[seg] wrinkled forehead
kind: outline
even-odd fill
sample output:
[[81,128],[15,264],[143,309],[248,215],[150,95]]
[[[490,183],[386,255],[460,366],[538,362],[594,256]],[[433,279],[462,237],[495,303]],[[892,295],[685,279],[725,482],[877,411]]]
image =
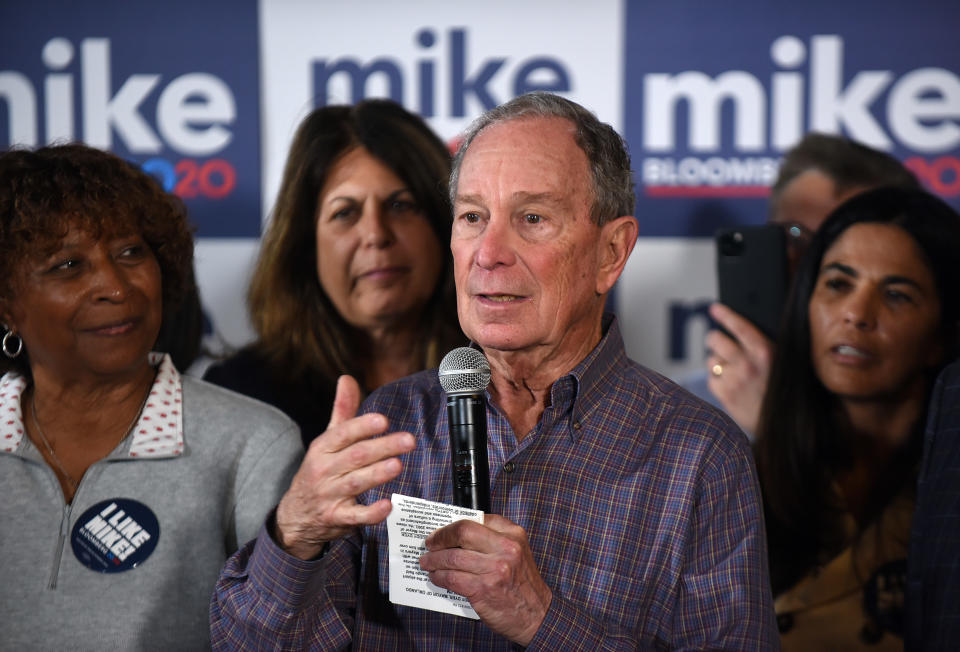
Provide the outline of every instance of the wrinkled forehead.
[[476,152],[491,148],[513,151],[529,151],[533,153],[548,153],[554,155],[563,152],[571,153],[576,149],[585,160],[585,155],[576,140],[576,126],[568,119],[555,116],[522,115],[486,125],[473,139],[465,152],[465,158]]
[[582,196],[588,203],[592,197],[590,169],[586,155],[577,143],[573,124],[564,118],[524,116],[488,126],[476,136],[465,153],[460,168],[457,198],[492,192],[502,193],[506,191],[534,194],[551,192]]

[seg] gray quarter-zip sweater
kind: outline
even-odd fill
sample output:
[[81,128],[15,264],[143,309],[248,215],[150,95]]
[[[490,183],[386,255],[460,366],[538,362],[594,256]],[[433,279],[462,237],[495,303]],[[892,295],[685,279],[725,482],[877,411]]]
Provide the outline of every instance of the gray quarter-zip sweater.
[[[67,506],[55,475],[26,435],[10,450],[8,434],[15,440],[20,424],[19,398],[0,388],[0,452],[0,650],[189,650],[209,648],[208,603],[220,569],[227,557],[254,535],[289,484],[303,453],[297,426],[278,410],[197,379],[175,376],[182,385],[182,446],[152,449],[145,434],[155,421],[140,420],[132,434],[107,457],[91,466],[81,481],[72,503]],[[145,505],[157,518],[160,533],[126,535],[136,544],[155,537],[156,548],[140,565],[124,572],[102,574],[81,564],[70,541],[77,522],[94,505],[117,498],[134,500]],[[125,522],[115,519],[115,530],[121,530]]]

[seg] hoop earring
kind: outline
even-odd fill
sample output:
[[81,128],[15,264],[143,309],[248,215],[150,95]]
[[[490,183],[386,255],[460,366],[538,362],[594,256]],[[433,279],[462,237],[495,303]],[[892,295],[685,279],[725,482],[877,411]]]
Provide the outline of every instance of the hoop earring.
[[[8,330],[4,335],[0,344],[0,348],[7,357],[12,359],[16,358],[21,354],[23,347],[23,339],[17,335],[12,331]],[[11,351],[10,346],[10,338],[16,338],[17,344],[16,349]]]

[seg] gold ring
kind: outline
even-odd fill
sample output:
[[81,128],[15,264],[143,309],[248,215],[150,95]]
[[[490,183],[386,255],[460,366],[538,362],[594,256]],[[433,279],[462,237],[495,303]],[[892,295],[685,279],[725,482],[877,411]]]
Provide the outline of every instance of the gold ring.
[[718,363],[712,366],[710,370],[713,376],[717,377],[721,377],[723,372],[723,366]]

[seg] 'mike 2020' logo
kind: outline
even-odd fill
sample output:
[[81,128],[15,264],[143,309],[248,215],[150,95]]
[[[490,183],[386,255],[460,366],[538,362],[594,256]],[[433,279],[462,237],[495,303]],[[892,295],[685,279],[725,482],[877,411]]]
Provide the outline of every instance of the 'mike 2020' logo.
[[[235,98],[229,86],[217,76],[201,72],[184,73],[163,84],[160,74],[132,74],[114,90],[111,86],[111,42],[105,38],[85,38],[80,41],[79,73],[65,72],[77,58],[73,42],[57,37],[49,40],[42,49],[41,58],[47,70],[41,89],[36,87],[26,75],[16,71],[0,71],[0,98],[6,102],[9,118],[9,143],[34,147],[44,143],[81,140],[94,147],[113,149],[119,145],[160,180],[166,190],[187,199],[198,197],[221,199],[231,194],[236,184],[236,172],[229,160],[214,157],[231,143],[237,111]],[[155,114],[147,116],[144,111],[146,100],[155,96],[156,100]],[[174,160],[159,155],[165,148],[180,155]]]
[[[702,72],[650,73],[643,75],[643,146],[645,155],[638,169],[647,196],[763,196],[776,175],[780,153],[797,142],[806,130],[842,134],[884,151],[904,150],[910,154],[904,162],[934,191],[949,198],[960,195],[960,159],[944,153],[960,148],[960,77],[943,67],[920,67],[897,77],[890,70],[860,70],[844,85],[844,40],[836,35],[812,36],[809,49],[799,38],[787,35],[775,39],[769,52],[777,68],[766,87],[756,75],[742,70],[729,70],[712,78]],[[725,102],[731,106],[732,132],[729,141],[737,155],[722,156],[721,116]],[[688,124],[678,125],[678,106],[685,105]],[[687,144],[678,143],[678,126],[686,126]],[[808,72],[800,70],[809,61]]]

